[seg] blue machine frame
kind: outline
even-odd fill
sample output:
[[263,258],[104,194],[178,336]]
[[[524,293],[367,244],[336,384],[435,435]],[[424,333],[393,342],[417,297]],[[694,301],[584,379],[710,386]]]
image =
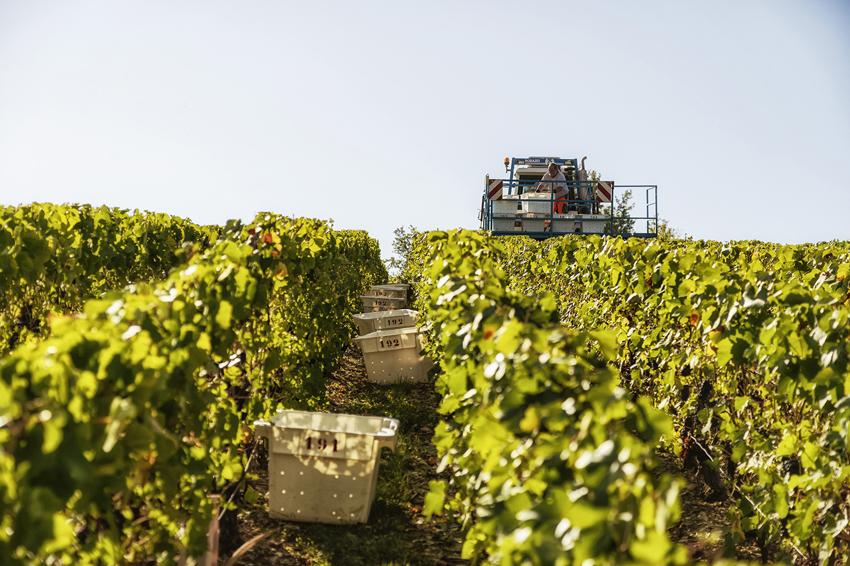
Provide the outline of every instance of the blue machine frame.
[[[590,195],[587,199],[570,198],[565,201],[565,206],[580,213],[572,216],[557,213],[555,196],[554,192],[549,192],[548,214],[535,214],[533,220],[543,221],[544,230],[515,230],[495,229],[493,203],[488,196],[488,186],[484,188],[479,216],[482,229],[490,231],[494,235],[525,235],[538,239],[571,234],[589,235],[593,234],[618,235],[625,237],[656,237],[658,228],[657,185],[611,185],[611,196],[610,209],[607,215],[582,215],[579,211],[598,212],[601,206],[595,196],[596,181],[567,180],[567,188],[578,194]],[[578,172],[578,160],[553,157],[511,157],[509,167],[506,159],[506,169],[509,175],[508,179],[489,179],[490,182],[501,180],[503,195],[519,196],[510,200],[517,203],[517,208],[522,208],[522,203],[541,202],[541,198],[529,199],[522,198],[525,188],[532,186],[536,187],[541,181],[521,181],[515,177],[518,165],[544,165],[553,162],[560,166],[572,165],[573,170]],[[636,228],[627,232],[617,230],[615,213],[616,189],[625,189],[644,192],[645,216],[628,216],[627,221]],[[604,232],[564,231],[555,231],[556,221],[574,221],[578,224],[589,219],[597,223],[605,222]],[[506,220],[515,219],[514,226],[531,217],[515,212],[512,218],[509,214]]]

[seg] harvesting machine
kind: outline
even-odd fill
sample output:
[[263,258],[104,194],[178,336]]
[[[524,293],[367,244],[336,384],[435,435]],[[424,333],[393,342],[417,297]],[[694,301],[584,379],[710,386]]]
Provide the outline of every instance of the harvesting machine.
[[[581,159],[552,157],[504,157],[506,178],[485,178],[485,187],[479,215],[480,227],[496,235],[527,235],[538,239],[567,234],[589,234],[652,237],[658,235],[657,185],[617,185],[612,181],[601,181],[587,171],[584,164],[586,157]],[[616,190],[621,190],[620,199],[628,189],[637,197],[637,206],[645,209],[644,215],[635,215],[631,212],[618,211]],[[564,176],[564,181],[541,180],[552,163]]]

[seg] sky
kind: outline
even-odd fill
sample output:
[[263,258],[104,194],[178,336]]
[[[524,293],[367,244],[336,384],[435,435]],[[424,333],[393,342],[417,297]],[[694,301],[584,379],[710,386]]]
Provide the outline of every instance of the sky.
[[204,223],[222,223],[230,218],[250,219],[258,211],[333,219],[335,227],[368,229],[389,256],[393,229],[404,224],[422,229],[475,228],[485,174],[500,175],[504,156],[588,156],[588,167],[621,184],[658,184],[659,214],[681,233],[710,240],[753,239],[790,243],[850,238],[850,0],[585,1],[581,2],[429,1],[290,2],[286,1],[60,1],[0,0],[0,203],[79,202],[170,212]]

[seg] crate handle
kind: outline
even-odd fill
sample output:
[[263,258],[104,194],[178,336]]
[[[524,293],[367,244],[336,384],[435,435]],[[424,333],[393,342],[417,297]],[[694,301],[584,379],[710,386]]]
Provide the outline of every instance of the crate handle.
[[267,438],[271,438],[272,425],[270,422],[263,420],[258,420],[254,422],[254,433],[256,437]]
[[397,431],[399,423],[396,419],[384,418],[382,421],[382,426],[380,431],[376,435],[378,442],[379,450],[383,447],[388,448],[394,452],[397,444]]
[[396,434],[399,424],[397,419],[387,418],[382,418],[382,426],[381,430],[378,434],[378,436],[393,436]]

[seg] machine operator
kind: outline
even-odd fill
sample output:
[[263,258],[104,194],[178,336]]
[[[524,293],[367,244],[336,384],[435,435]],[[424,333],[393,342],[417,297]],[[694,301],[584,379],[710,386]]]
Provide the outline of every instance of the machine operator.
[[549,161],[548,169],[541,179],[540,183],[536,186],[536,192],[554,192],[554,212],[560,214],[565,213],[567,202],[567,189],[566,178],[557,163]]

